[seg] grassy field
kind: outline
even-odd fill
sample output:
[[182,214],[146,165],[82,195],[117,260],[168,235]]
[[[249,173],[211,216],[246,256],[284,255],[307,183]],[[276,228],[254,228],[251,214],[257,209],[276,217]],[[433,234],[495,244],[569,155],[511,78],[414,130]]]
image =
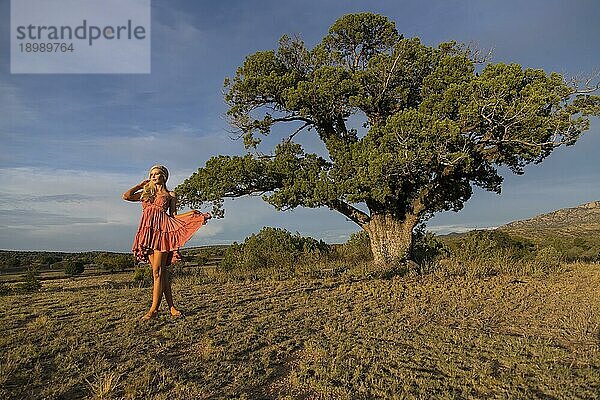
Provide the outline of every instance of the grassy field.
[[167,316],[164,306],[159,320],[142,323],[137,320],[148,309],[151,289],[131,286],[131,275],[96,277],[46,282],[39,293],[0,296],[0,399],[59,399],[82,398],[177,399],[239,398],[256,399],[484,398],[501,399],[600,399],[600,266],[596,264],[571,264],[562,272],[547,276],[442,277],[434,274],[383,280],[340,277],[275,281],[209,283],[197,277],[184,277],[173,283],[174,297],[186,316],[175,320]]

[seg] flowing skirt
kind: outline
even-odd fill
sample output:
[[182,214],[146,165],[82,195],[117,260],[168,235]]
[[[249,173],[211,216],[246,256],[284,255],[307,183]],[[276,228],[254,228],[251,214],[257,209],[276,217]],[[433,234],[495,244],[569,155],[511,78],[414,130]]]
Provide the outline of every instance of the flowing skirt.
[[171,216],[161,208],[156,206],[149,206],[144,208],[139,227],[134,240],[132,250],[137,260],[143,262],[149,262],[148,256],[153,253],[154,250],[169,253],[166,266],[178,261],[182,258],[178,249],[184,245],[192,236],[205,222],[205,218],[203,214],[195,210],[179,215]]

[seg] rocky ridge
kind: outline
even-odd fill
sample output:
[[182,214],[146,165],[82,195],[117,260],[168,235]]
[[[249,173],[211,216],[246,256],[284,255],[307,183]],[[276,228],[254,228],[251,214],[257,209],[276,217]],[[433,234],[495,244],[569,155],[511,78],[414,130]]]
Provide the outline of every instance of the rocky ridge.
[[511,222],[498,228],[499,230],[508,232],[508,233],[533,235],[550,233],[571,236],[586,236],[592,234],[600,234],[600,201],[594,201],[589,203],[584,204],[571,208],[562,209],[545,214],[539,215],[529,219]]

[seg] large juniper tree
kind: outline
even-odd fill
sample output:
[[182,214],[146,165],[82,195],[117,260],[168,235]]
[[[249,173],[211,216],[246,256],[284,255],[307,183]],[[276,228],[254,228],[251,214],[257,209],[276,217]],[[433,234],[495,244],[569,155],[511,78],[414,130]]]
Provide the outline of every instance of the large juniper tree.
[[[262,193],[265,200],[279,209],[326,206],[341,213],[368,232],[376,263],[389,264],[410,256],[413,227],[436,212],[460,209],[471,196],[473,185],[500,193],[502,179],[497,169],[503,166],[520,175],[527,164],[542,162],[557,146],[574,144],[589,124],[588,115],[599,115],[600,100],[557,74],[501,63],[480,65],[473,51],[454,42],[442,43],[436,48],[423,45],[418,38],[403,38],[388,19],[380,15],[364,13],[346,15],[335,22],[321,43],[309,50],[300,39],[281,38],[277,51],[261,51],[247,57],[233,79],[225,80],[228,114],[232,124],[240,133],[249,152],[243,156],[215,156],[176,189],[184,203],[195,207],[206,201],[213,201],[218,214],[222,216],[223,198]],[[254,151],[263,135],[268,135],[276,125],[282,125],[289,131],[267,157]],[[329,153],[324,156],[308,153],[294,139],[299,132],[317,135]],[[364,133],[349,128],[347,123],[350,116],[364,119]]]

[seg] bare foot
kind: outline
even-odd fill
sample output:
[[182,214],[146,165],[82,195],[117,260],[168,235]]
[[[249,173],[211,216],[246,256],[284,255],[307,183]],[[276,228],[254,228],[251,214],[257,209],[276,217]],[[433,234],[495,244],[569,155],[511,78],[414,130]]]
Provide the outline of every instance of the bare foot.
[[174,317],[178,317],[182,316],[182,313],[174,307],[171,307],[170,310],[171,316]]
[[142,317],[141,318],[142,321],[146,321],[152,319],[156,319],[158,316],[158,312],[156,311],[150,311],[147,313]]

